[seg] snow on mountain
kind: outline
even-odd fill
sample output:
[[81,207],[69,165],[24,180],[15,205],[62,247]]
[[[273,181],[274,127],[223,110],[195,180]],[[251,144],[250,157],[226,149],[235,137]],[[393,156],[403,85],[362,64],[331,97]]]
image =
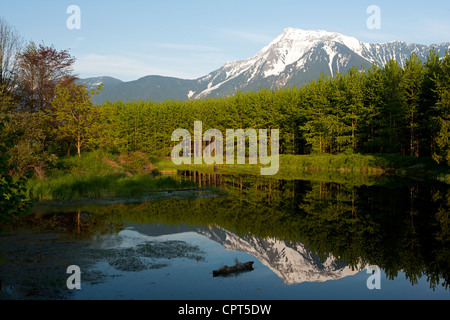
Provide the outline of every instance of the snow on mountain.
[[96,88],[100,85],[102,84],[105,86],[112,87],[123,83],[122,81],[115,78],[104,76],[100,76],[102,77],[96,77],[84,79],[77,80],[77,82],[86,86],[91,90]]
[[222,229],[211,229],[201,231],[202,234],[219,243],[227,249],[232,250],[245,252],[253,255],[282,279],[285,284],[295,284],[307,282],[322,282],[339,279],[356,274],[367,268],[364,266],[358,266],[354,270],[345,264],[337,264],[335,258],[330,256],[324,261],[320,261],[320,259],[300,243],[290,244],[274,239],[263,239],[251,237],[240,237],[233,233]]
[[155,101],[170,99],[179,99],[183,100],[232,95],[238,90],[242,91],[291,86],[300,86],[306,82],[319,77],[321,73],[332,75],[339,72],[345,72],[353,66],[369,68],[374,63],[382,67],[391,59],[395,59],[403,66],[412,53],[416,53],[422,61],[425,61],[433,46],[442,57],[450,47],[450,43],[431,45],[409,44],[399,41],[377,44],[365,43],[354,37],[343,35],[339,33],[320,30],[304,30],[292,28],[286,28],[280,35],[253,57],[245,60],[225,63],[223,67],[207,75],[196,80],[186,80],[156,76],[145,77],[136,81],[125,83],[114,83],[114,85],[105,85],[104,91],[96,98],[98,103],[107,100],[123,99],[132,101],[150,98]]
[[[268,46],[262,49],[257,56],[267,62],[267,66],[264,75],[266,77],[275,75],[276,76],[283,72],[287,66],[303,58],[308,52],[321,43],[326,44],[328,50],[325,50],[330,57],[330,65],[336,53],[332,49],[332,42],[338,42],[345,45],[355,52],[361,55],[364,44],[355,38],[344,36],[340,34],[323,31],[307,31],[299,29],[288,28]],[[297,64],[297,68],[301,68],[303,64]]]
[[[292,28],[288,28],[255,56],[246,60],[227,63],[220,70],[213,72],[214,76],[202,79],[208,83],[206,89],[198,93],[195,98],[211,96],[218,91],[218,95],[232,91],[222,88],[231,85],[238,89],[256,88],[262,83],[264,87],[272,88],[291,84],[300,85],[304,82],[319,76],[321,72],[332,76],[337,72],[344,72],[352,66],[369,67],[374,63],[383,66],[392,58],[400,62],[402,66],[412,53],[417,53],[422,60],[426,62],[426,58],[433,46],[410,44],[398,41],[382,44],[375,44],[365,43],[354,37],[343,35],[338,33],[319,30],[304,30]],[[445,49],[449,48],[449,44],[435,45],[441,55],[445,54]],[[317,70],[311,74],[307,72],[311,70]],[[303,77],[298,74],[305,73]]]

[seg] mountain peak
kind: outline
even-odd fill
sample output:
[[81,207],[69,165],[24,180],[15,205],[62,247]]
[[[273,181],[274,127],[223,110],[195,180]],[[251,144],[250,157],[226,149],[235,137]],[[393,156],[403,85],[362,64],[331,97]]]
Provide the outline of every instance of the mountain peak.
[[129,100],[150,99],[154,100],[177,99],[197,99],[205,97],[212,97],[232,95],[238,90],[257,90],[261,88],[273,88],[293,85],[300,86],[304,83],[318,77],[322,74],[333,75],[338,72],[344,72],[353,66],[369,68],[375,63],[382,68],[391,59],[397,60],[402,67],[414,51],[423,62],[433,46],[441,56],[445,56],[445,51],[450,47],[449,43],[429,46],[395,41],[387,43],[373,44],[365,43],[354,37],[323,30],[306,30],[289,27],[284,29],[280,35],[253,57],[241,61],[227,62],[223,67],[195,80],[170,79],[166,77],[154,77],[142,79],[134,82],[108,86],[105,79],[90,79],[95,83],[101,82],[105,84],[105,90],[95,99],[99,101],[120,99]]
[[[274,76],[278,76],[285,70],[287,66],[304,59],[309,53],[323,43],[328,47],[324,49],[326,53],[332,56],[327,63],[330,65],[335,54],[334,46],[337,43],[344,45],[357,54],[361,56],[366,44],[353,37],[346,36],[339,33],[322,30],[308,30],[298,29],[290,27],[285,29],[277,38],[259,52],[255,59],[265,61],[264,72],[264,77]],[[304,61],[299,64],[304,66]]]
[[356,38],[351,36],[347,36],[340,33],[335,32],[331,32],[324,30],[307,30],[289,27],[289,28],[284,29],[280,36],[275,39],[272,43],[275,43],[283,40],[304,41],[331,41],[346,42],[346,43],[353,42],[358,43],[362,42]]

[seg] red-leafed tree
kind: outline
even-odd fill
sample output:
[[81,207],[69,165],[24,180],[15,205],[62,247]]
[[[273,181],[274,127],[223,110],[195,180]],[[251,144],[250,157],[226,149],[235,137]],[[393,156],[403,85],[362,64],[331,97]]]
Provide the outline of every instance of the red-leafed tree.
[[75,60],[66,50],[58,51],[53,46],[49,47],[42,44],[37,45],[31,42],[19,56],[18,62],[19,66],[18,76],[22,91],[21,96],[23,100],[21,105],[28,111],[35,112],[49,109],[56,92],[56,87],[63,79],[68,84],[76,79],[76,76],[72,74]]

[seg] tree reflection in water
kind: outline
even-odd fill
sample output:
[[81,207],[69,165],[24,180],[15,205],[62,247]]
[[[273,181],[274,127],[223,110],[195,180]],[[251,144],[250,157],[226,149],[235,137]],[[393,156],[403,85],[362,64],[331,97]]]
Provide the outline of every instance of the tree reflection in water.
[[201,187],[215,187],[226,192],[215,197],[181,199],[176,197],[134,204],[88,205],[81,208],[56,209],[26,218],[9,225],[7,229],[33,228],[38,229],[59,228],[69,234],[89,238],[100,233],[117,232],[122,226],[133,223],[138,224],[163,223],[170,226],[187,225],[208,228],[212,226],[231,232],[241,237],[256,237],[262,239],[274,239],[293,244],[301,244],[324,262],[329,256],[333,256],[337,263],[356,268],[362,265],[375,265],[383,269],[390,279],[396,278],[401,271],[412,284],[416,284],[419,278],[426,277],[432,289],[441,284],[448,290],[450,277],[450,221],[449,217],[450,199],[450,189],[447,185],[434,182],[413,182],[384,180],[380,183],[325,182],[301,180],[282,180],[266,177],[246,175],[230,175],[181,171],[177,177],[195,181]]

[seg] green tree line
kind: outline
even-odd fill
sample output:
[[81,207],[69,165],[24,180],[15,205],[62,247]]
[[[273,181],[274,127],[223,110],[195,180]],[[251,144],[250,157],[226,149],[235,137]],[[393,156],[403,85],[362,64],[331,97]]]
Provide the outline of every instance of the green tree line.
[[347,152],[400,154],[417,157],[432,157],[439,163],[450,163],[449,117],[450,55],[440,57],[435,51],[431,51],[425,64],[414,53],[403,67],[393,59],[383,67],[374,66],[367,70],[354,67],[347,72],[328,77],[322,76],[300,87],[281,88],[272,90],[264,89],[257,91],[239,92],[232,96],[189,101],[173,101],[155,102],[149,101],[127,102],[122,101],[108,102],[96,107],[101,116],[98,120],[102,128],[95,146],[118,152],[140,151],[161,156],[168,156],[175,143],[171,142],[171,135],[174,129],[183,128],[193,132],[194,121],[202,120],[204,131],[211,128],[220,129],[225,137],[225,129],[280,129],[280,150],[282,154],[338,153]]

